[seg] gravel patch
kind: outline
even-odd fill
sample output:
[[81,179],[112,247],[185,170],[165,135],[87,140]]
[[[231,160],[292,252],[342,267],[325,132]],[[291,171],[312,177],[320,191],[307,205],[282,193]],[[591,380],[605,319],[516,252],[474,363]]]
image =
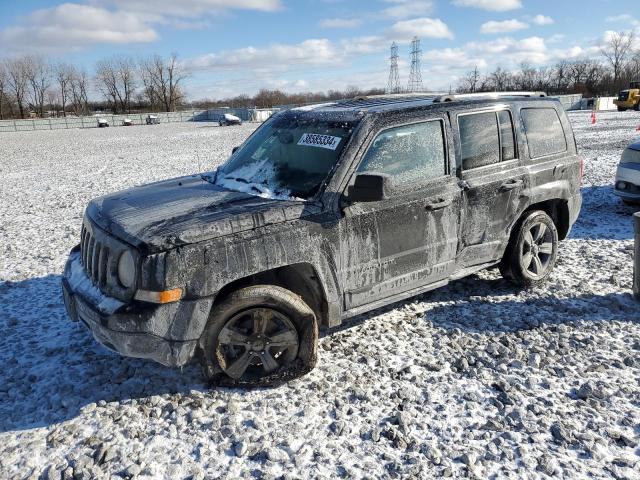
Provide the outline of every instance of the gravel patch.
[[622,149],[637,135],[640,113],[598,113],[598,123],[591,126],[588,112],[570,114],[586,165],[583,211],[568,240],[561,244],[558,264],[550,282],[543,288],[520,292],[489,270],[428,293],[357,318],[321,337],[319,365],[308,375],[279,388],[248,391],[206,388],[196,363],[177,371],[143,360],[123,358],[100,347],[86,330],[67,320],[60,295],[60,274],[69,249],[78,241],[83,208],[90,198],[134,185],[215,168],[256,126],[222,128],[193,123],[124,128],[22,132],[0,134],[0,478],[357,478],[508,477],[640,478],[640,305],[631,298],[633,240],[632,209],[622,205],[612,192],[613,175]]

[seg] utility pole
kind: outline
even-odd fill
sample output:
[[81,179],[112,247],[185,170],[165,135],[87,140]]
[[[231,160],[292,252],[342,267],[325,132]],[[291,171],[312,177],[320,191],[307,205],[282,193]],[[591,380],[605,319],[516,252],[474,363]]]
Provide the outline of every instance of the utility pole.
[[387,88],[387,93],[393,94],[400,93],[400,87],[398,69],[398,46],[394,41],[391,46],[390,64],[390,68],[388,81]]
[[416,35],[411,42],[411,65],[410,74],[407,91],[410,92],[418,92],[423,91],[422,75],[421,68],[421,58],[422,52],[419,38]]

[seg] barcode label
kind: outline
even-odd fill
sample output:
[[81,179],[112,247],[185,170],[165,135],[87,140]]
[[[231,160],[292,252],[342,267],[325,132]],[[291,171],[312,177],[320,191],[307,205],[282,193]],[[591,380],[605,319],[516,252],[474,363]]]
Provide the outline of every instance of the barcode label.
[[326,149],[335,150],[341,141],[341,137],[337,137],[328,135],[316,134],[308,133],[304,133],[300,139],[297,145],[306,146],[317,147]]

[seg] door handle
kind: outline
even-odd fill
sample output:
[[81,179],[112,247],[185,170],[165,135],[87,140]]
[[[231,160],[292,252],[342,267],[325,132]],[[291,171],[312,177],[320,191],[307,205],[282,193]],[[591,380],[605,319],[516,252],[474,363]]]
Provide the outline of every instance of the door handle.
[[563,164],[557,164],[554,168],[553,172],[554,176],[556,173],[560,174],[564,173],[566,166]]
[[523,180],[513,180],[503,183],[500,187],[500,191],[509,191],[519,187],[523,185]]
[[446,199],[440,198],[435,202],[431,202],[426,204],[426,207],[425,205],[426,210],[433,211],[438,210],[444,208],[448,206],[452,203],[452,199]]

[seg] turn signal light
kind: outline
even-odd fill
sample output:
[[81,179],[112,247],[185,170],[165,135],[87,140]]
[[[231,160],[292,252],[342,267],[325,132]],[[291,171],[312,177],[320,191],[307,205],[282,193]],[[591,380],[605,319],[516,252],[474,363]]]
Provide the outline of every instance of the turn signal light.
[[170,290],[162,291],[154,291],[138,290],[136,293],[134,298],[137,300],[154,303],[161,304],[170,303],[178,301],[182,298],[183,290],[180,288]]

